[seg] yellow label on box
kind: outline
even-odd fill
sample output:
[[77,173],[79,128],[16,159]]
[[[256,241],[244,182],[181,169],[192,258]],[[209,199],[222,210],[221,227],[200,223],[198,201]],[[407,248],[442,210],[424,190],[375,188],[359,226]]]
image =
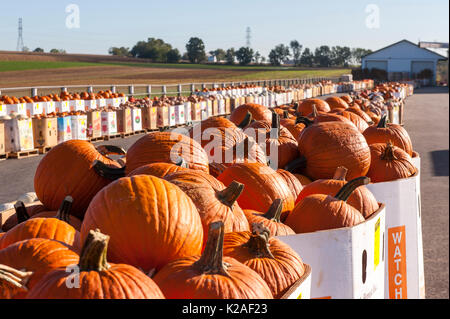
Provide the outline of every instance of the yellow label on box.
[[298,299],[302,299],[302,291],[297,298]]
[[374,253],[374,270],[379,265],[380,257],[380,217],[375,224],[375,228]]
[[46,122],[48,123],[48,127],[50,130],[51,126],[51,121]]

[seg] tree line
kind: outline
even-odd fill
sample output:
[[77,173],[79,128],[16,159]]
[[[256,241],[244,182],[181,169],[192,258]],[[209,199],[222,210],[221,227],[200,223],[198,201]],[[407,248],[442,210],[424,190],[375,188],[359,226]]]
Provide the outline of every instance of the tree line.
[[[220,48],[208,52],[211,57],[214,57],[215,61],[231,65],[237,63],[244,65],[255,64],[257,65],[270,63],[271,65],[278,66],[285,64],[293,64],[294,66],[311,67],[326,67],[341,66],[345,67],[360,64],[361,57],[373,51],[362,48],[351,48],[347,46],[333,46],[323,45],[313,50],[300,44],[297,40],[292,40],[288,45],[280,44],[274,47],[270,52],[267,58],[263,56],[259,52],[247,47],[224,49]],[[186,44],[186,51],[182,54],[175,48],[161,39],[149,38],[145,41],[138,41],[131,49],[126,47],[110,47],[109,54],[119,56],[150,59],[154,62],[169,63],[178,63],[182,60],[187,60],[192,63],[203,63],[207,61],[207,55],[205,49],[205,45],[202,39],[192,36]]]

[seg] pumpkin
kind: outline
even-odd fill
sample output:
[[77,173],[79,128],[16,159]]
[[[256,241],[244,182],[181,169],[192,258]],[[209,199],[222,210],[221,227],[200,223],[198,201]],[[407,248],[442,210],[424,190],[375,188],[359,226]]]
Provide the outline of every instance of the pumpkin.
[[267,211],[274,200],[279,198],[283,200],[282,215],[286,214],[293,209],[295,200],[290,190],[283,177],[270,167],[260,163],[238,163],[227,168],[216,178],[228,186],[232,181],[236,181],[245,185],[244,190],[237,200],[239,206],[243,209],[250,209],[262,212]]
[[29,219],[31,217],[42,212],[46,211],[46,209],[42,204],[38,204],[27,206],[23,210],[24,204],[22,203],[16,202],[15,206],[14,204],[15,213],[12,215],[6,220],[1,228],[4,232],[9,230],[18,224],[24,221]]
[[168,264],[158,272],[153,278],[167,299],[273,299],[273,296],[267,284],[258,273],[233,258],[229,257],[223,256],[224,225],[221,221],[211,223],[208,234],[208,240],[201,256],[194,256],[178,259]]
[[[178,186],[184,193],[190,197],[196,206],[202,222],[204,234],[207,234],[209,225],[212,221],[221,220],[224,224],[224,231],[227,232],[249,230],[249,224],[242,210],[236,202],[236,201],[244,189],[244,185],[233,180],[227,187],[221,182],[212,176],[200,171],[187,171],[174,173],[165,177],[166,180]],[[204,235],[204,244],[207,239]]]
[[72,210],[72,214],[78,218],[82,219],[87,208],[91,200],[99,190],[111,182],[110,180],[98,175],[92,166],[94,161],[98,161],[109,167],[120,167],[120,165],[114,161],[101,154],[90,142],[81,140],[70,140],[59,144],[54,147],[43,157],[38,166],[34,178],[34,188],[38,198],[48,210],[56,211],[66,196],[69,195],[74,199]]
[[377,125],[373,125],[366,129],[363,134],[368,144],[382,143],[386,143],[391,142],[395,146],[399,147],[412,156],[413,149],[410,137],[407,131],[400,125],[396,124],[386,123],[387,116],[385,113]]
[[29,292],[27,296],[28,299],[164,299],[164,295],[152,279],[136,268],[126,264],[114,264],[108,262],[106,257],[109,237],[97,231],[92,230],[86,238],[81,251],[78,266],[78,279],[79,289],[66,284],[71,281],[71,273],[66,271],[66,269],[56,269],[47,273]]
[[[228,128],[237,129],[237,126],[232,122],[226,118],[219,116],[212,116],[207,119],[203,120],[199,123],[195,125],[189,130],[189,134],[191,138],[193,138],[202,145],[202,147],[208,143],[206,141],[204,144],[204,140],[201,138],[204,131],[211,128]],[[195,138],[195,136],[201,137],[199,139]]]
[[352,122],[361,133],[363,133],[369,126],[369,125],[365,120],[355,113],[350,111],[344,110],[345,111],[341,111],[334,113],[336,114],[346,118]]
[[[346,183],[346,179],[347,169],[344,167],[338,167],[332,179],[320,179],[305,185],[297,198],[295,202],[296,204],[306,197],[313,194],[321,194],[332,195],[337,193]],[[373,213],[378,210],[379,204],[370,190],[363,185],[357,188],[352,192],[347,201],[348,204],[354,207],[360,212],[361,212],[364,218],[368,218]]]
[[155,163],[144,165],[135,169],[127,175],[129,177],[142,174],[155,176],[160,178],[164,178],[166,176],[179,171],[183,171],[188,170],[187,163],[181,158],[176,164],[168,163]]
[[254,223],[261,223],[269,229],[270,233],[274,236],[282,236],[295,234],[295,232],[288,226],[282,223],[280,219],[281,215],[283,201],[281,199],[277,199],[273,201],[273,202],[268,211],[265,213],[257,212],[259,211],[245,209],[244,213],[250,225]]
[[[56,268],[69,266],[78,264],[79,257],[77,253],[70,249],[70,246],[54,240],[39,238],[33,238],[17,242],[1,250],[0,251],[0,264],[32,273],[27,284],[27,288],[30,289],[48,272]],[[20,292],[13,298],[26,298],[26,292]]]
[[349,106],[347,102],[341,98],[336,96],[332,96],[325,99],[325,100],[328,104],[331,110],[338,108],[340,108],[347,109]]
[[349,95],[342,95],[344,96],[339,97],[343,100],[349,105],[353,103],[353,98]]
[[296,140],[298,140],[297,139],[301,132],[306,126],[305,124],[297,121],[297,118],[293,119],[280,119],[280,125],[288,130]]
[[33,273],[29,272],[21,271],[5,265],[0,264],[0,299],[13,299],[19,294],[24,294],[28,292],[27,284],[29,279]]
[[358,187],[369,183],[370,179],[366,177],[358,177],[348,182],[333,196],[322,194],[313,194],[306,197],[301,200],[287,217],[284,223],[289,226],[297,233],[303,233],[346,227],[351,227],[365,221],[362,214],[354,207],[346,203],[346,201],[353,191]]
[[298,178],[294,176],[294,174],[282,169],[278,169],[277,172],[278,173],[283,177],[286,183],[291,191],[294,198],[297,198],[300,193],[301,192],[303,187],[301,183]]
[[367,174],[373,183],[391,181],[399,179],[411,177],[418,171],[412,162],[412,157],[402,149],[393,145],[392,143],[388,142],[387,144],[381,143],[377,143],[369,145],[371,153],[371,159],[372,157],[370,168]]
[[302,187],[306,185],[307,185],[313,181],[308,177],[304,175],[300,174],[293,174],[300,182],[302,186]]
[[350,107],[345,110],[354,113],[359,116],[370,125],[374,124],[371,118],[366,112],[362,110],[358,107]]
[[[272,115],[272,124],[262,121],[256,121],[251,124],[245,129],[245,133],[255,139],[257,143],[265,143],[266,153],[273,165],[278,168],[283,167],[288,163],[298,157],[298,146],[296,140],[288,130],[280,125],[280,120],[278,114],[274,112]],[[263,140],[260,140],[262,136]]]
[[56,240],[71,246],[76,252],[80,248],[78,247],[79,233],[75,228],[63,221],[56,218],[32,218],[17,225],[5,233],[0,239],[0,249],[5,248],[15,243],[26,239],[35,238],[43,238]]
[[101,190],[93,199],[86,213],[81,229],[81,242],[85,241],[90,231],[98,228],[104,233],[110,236],[108,258],[115,263],[126,263],[142,269],[148,271],[154,268],[159,269],[167,263],[175,259],[200,253],[203,241],[203,230],[200,217],[194,203],[179,187],[167,181],[151,175],[137,175],[129,177],[120,178]]
[[306,99],[302,101],[299,104],[297,108],[297,113],[298,115],[307,116],[307,115],[312,113],[315,105],[317,111],[322,112],[328,112],[331,110],[329,105],[326,101],[319,99],[313,98],[309,98],[311,99]]
[[304,174],[314,180],[317,179],[331,178],[334,174],[336,167],[343,166],[348,169],[348,179],[366,175],[370,165],[370,150],[364,137],[352,124],[332,121],[314,124],[304,129],[298,140],[299,151],[303,158],[298,159],[295,163],[291,163],[285,169],[290,171],[302,165],[305,167]]
[[267,107],[262,105],[251,103],[247,103],[242,105],[241,105],[234,109],[231,113],[229,119],[232,122],[236,125],[238,125],[242,128],[244,127],[242,124],[244,119],[248,118],[248,112],[251,113],[252,120],[261,121],[266,121],[271,124],[272,113]]
[[305,267],[301,258],[291,247],[280,240],[271,236],[270,231],[261,224],[254,223],[251,231],[227,233],[224,235],[223,252],[224,256],[228,256],[234,258],[259,274],[268,285],[274,298],[279,298],[297,281],[302,277],[305,272]]
[[180,156],[185,160],[189,168],[209,172],[208,156],[199,143],[185,135],[173,132],[152,132],[145,135],[138,140],[128,149],[126,157],[126,166],[125,173],[128,174],[135,169],[144,165],[159,162],[174,163]]

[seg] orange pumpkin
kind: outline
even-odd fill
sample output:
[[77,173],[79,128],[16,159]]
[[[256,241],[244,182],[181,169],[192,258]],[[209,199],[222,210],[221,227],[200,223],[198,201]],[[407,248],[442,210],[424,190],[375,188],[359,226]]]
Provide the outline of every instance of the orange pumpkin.
[[153,278],[155,282],[161,289],[167,299],[273,299],[273,296],[267,284],[258,273],[233,258],[229,257],[223,256],[223,251],[224,227],[222,222],[218,221],[210,224],[208,235],[208,240],[201,256],[195,256],[178,259],[168,264],[156,274]]

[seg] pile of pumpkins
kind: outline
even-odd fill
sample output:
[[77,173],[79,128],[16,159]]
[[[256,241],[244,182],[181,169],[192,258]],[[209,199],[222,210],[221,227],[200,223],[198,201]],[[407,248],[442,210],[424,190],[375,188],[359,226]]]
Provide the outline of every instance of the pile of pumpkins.
[[[169,132],[151,132],[139,139],[126,151],[117,147],[104,145],[97,148],[87,141],[72,140],[58,144],[43,157],[34,176],[35,191],[40,203],[26,207],[20,201],[15,205],[16,213],[7,220],[0,233],[0,298],[183,298],[187,299],[202,298],[256,298],[263,299],[280,298],[296,282],[305,276],[305,264],[295,251],[276,237],[356,225],[364,221],[379,208],[378,202],[364,184],[408,177],[416,173],[416,169],[411,163],[412,146],[407,132],[399,125],[386,123],[386,118],[372,111],[362,98],[345,96],[324,100],[312,99],[271,109],[255,104],[244,104],[235,109],[229,118],[211,117],[194,126],[188,134]],[[278,150],[278,167],[271,167],[262,144],[246,133],[248,129],[260,129],[267,133],[266,146],[276,145]],[[222,137],[222,144],[212,150],[207,144],[214,138],[203,140],[199,134],[209,128]],[[232,151],[244,145],[244,153]],[[74,278],[69,268],[79,271]],[[233,157],[223,160],[230,151]],[[113,155],[122,156],[116,161]]]

